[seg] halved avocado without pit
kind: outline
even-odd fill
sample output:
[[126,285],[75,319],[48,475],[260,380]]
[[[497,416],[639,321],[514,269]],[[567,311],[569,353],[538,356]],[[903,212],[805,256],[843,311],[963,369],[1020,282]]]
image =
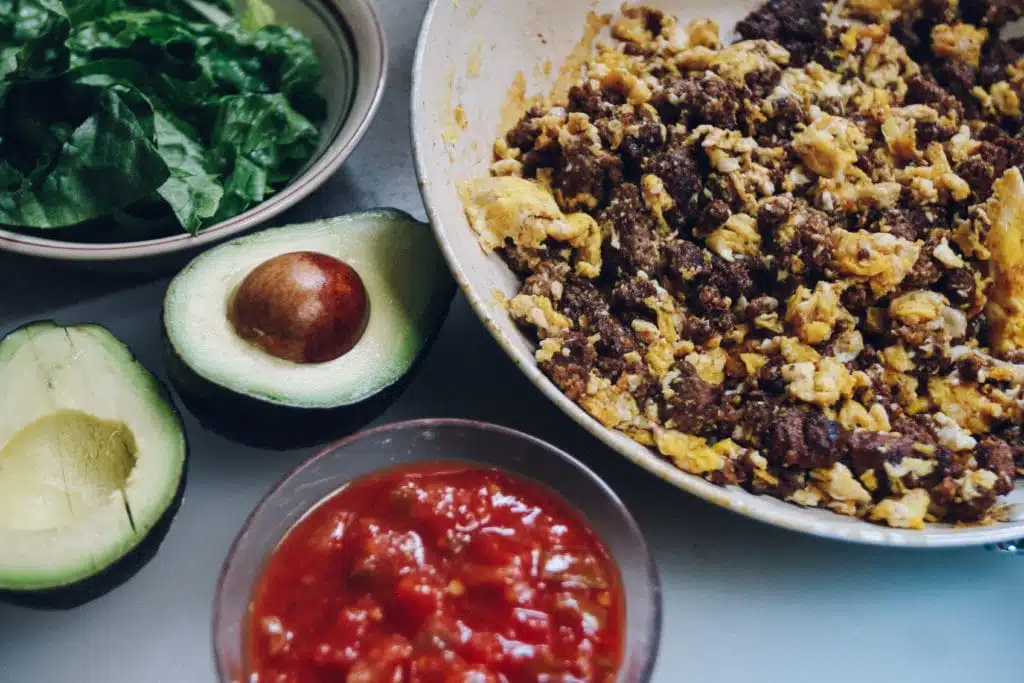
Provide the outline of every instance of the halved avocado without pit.
[[400,393],[439,332],[456,289],[429,227],[401,211],[384,209],[266,230],[230,241],[201,254],[171,281],[165,296],[163,319],[168,373],[183,402],[204,425],[230,439],[263,448],[292,448],[320,443],[355,430],[379,415]]
[[187,447],[183,424],[164,387],[134,358],[128,348],[103,327],[90,324],[64,326],[42,320],[17,329],[0,341],[0,596],[5,600],[49,607],[71,607],[103,594],[131,576],[155,553],[180,502],[184,484]]

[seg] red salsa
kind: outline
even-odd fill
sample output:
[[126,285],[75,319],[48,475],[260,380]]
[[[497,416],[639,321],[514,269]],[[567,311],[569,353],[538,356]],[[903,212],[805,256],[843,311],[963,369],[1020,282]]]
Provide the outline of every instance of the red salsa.
[[450,463],[391,470],[356,481],[326,499],[290,531],[270,559],[254,595],[248,635],[249,683],[612,683],[622,658],[624,609],[618,571],[600,541],[571,508],[540,486],[496,470]]

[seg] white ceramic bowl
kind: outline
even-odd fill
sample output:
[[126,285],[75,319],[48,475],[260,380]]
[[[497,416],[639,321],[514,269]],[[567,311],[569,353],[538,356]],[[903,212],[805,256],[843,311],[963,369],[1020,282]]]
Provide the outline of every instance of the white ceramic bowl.
[[327,115],[322,128],[320,144],[313,157],[301,172],[282,190],[240,215],[209,227],[195,236],[184,233],[150,240],[116,243],[93,243],[71,242],[26,235],[0,229],[0,250],[56,260],[94,262],[131,261],[195,250],[256,227],[297,203],[326,181],[351,153],[368,128],[377,109],[385,84],[387,53],[385,36],[371,0],[266,0],[277,13],[278,22],[297,28],[310,38],[321,61],[323,77],[319,90],[327,104]]
[[[806,509],[765,496],[755,496],[737,487],[722,488],[679,470],[654,453],[617,432],[605,428],[567,398],[535,365],[533,344],[513,325],[494,292],[510,296],[517,291],[517,281],[498,256],[488,256],[480,249],[463,213],[455,186],[458,181],[486,174],[493,143],[502,128],[502,109],[518,72],[525,76],[527,94],[549,92],[570,52],[580,42],[589,11],[615,13],[621,0],[529,0],[501,2],[433,0],[425,18],[416,56],[411,107],[416,166],[427,211],[447,260],[471,304],[503,349],[552,402],[601,440],[637,464],[686,491],[731,510],[785,528],[833,539],[892,546],[935,547],[986,544],[1024,537],[1024,520],[984,527],[956,528],[937,524],[924,531],[890,529],[822,510]],[[686,20],[706,16],[718,21],[725,36],[742,16],[760,3],[756,0],[655,0],[653,4]],[[1024,490],[1019,489],[1009,500],[1024,505]],[[455,121],[456,106],[463,109],[464,128]]]

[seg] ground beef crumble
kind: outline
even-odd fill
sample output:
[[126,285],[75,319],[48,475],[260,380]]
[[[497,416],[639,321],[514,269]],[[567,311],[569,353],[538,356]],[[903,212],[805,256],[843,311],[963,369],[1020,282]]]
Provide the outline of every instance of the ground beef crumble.
[[1024,204],[1024,41],[1002,38],[1004,26],[1024,15],[1024,4],[1013,0],[850,0],[839,7],[821,0],[770,0],[735,26],[740,42],[724,44],[713,21],[697,19],[686,24],[656,9],[630,5],[610,21],[614,43],[600,45],[562,106],[534,107],[496,145],[491,177],[462,182],[460,190],[467,215],[485,247],[500,252],[524,284],[507,305],[514,320],[538,341],[537,363],[564,393],[603,424],[655,449],[681,469],[720,484],[897,527],[922,529],[928,522],[995,523],[1002,515],[999,500],[1024,472]]

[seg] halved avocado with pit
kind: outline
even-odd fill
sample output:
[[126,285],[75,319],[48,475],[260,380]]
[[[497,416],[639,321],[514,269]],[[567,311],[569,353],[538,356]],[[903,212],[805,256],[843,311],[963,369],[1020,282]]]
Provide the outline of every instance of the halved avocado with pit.
[[385,209],[357,213],[331,219],[271,229],[222,244],[195,258],[169,285],[164,302],[163,319],[169,376],[186,406],[205,426],[233,440],[260,447],[287,448],[312,445],[358,429],[382,412],[401,392],[438,333],[456,289],[429,227],[401,211]]
[[90,324],[64,326],[42,320],[19,328],[0,341],[0,589],[4,599],[45,606],[64,607],[78,605],[118,585],[154,554],[182,497],[187,447],[183,424],[165,389],[106,328]]

